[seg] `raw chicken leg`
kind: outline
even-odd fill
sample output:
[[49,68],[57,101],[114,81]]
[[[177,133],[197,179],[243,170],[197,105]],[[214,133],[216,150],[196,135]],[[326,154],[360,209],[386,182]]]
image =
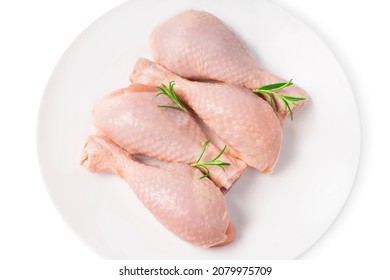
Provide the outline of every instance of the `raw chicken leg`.
[[282,140],[282,127],[271,106],[264,100],[253,94],[250,90],[241,87],[224,84],[194,82],[186,80],[172,73],[165,68],[146,59],[141,58],[137,63],[130,78],[132,82],[150,85],[159,85],[173,80],[176,84],[175,89],[179,98],[190,106],[194,111],[206,124],[210,128],[235,152],[235,156],[241,159],[249,165],[265,173],[270,173],[273,169],[277,161],[280,152]]
[[[165,108],[159,108],[158,105],[174,105],[170,99],[162,95],[156,97],[156,92],[141,92],[145,90],[152,91],[156,89],[141,85],[133,84],[131,86],[119,90],[106,97],[97,104],[94,109],[94,116],[95,124],[98,130],[131,154],[144,155],[161,161],[192,164],[196,161],[200,154],[203,145],[208,140],[199,126],[189,113]],[[235,182],[246,167],[245,163],[224,153],[220,159],[231,164],[225,168],[225,172],[217,166],[210,166],[210,177],[218,186],[227,190]],[[202,160],[210,160],[219,154],[220,150],[210,143],[207,148]]]
[[[250,89],[255,89],[268,84],[285,82],[285,80],[267,72],[259,67],[256,62],[250,55],[246,47],[239,37],[220,20],[212,14],[202,11],[189,10],[178,15],[170,19],[159,26],[155,29],[151,36],[151,48],[156,62],[164,66],[180,76],[191,79],[199,79],[216,80],[237,85],[244,86]],[[281,94],[298,97],[306,97],[305,91],[294,85],[279,92]],[[278,114],[282,121],[288,113],[285,109],[283,102],[278,98],[276,98],[279,110]],[[300,107],[304,105],[304,101],[298,101],[298,107]],[[293,110],[297,108],[292,106]]]
[[81,164],[92,172],[114,172],[128,183],[144,206],[155,216],[158,221],[171,231],[183,239],[195,245],[206,247],[221,245],[231,242],[234,238],[234,231],[227,212],[224,196],[216,186],[208,179],[199,180],[200,171],[187,165],[181,164],[169,164],[162,166],[148,166],[138,162],[129,154],[115,144],[104,138],[96,136],[90,136],[86,144]]

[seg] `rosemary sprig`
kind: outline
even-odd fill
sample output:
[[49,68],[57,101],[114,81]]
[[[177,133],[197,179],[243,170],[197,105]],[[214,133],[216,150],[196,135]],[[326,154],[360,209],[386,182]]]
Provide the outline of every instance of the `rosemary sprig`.
[[180,110],[184,112],[188,112],[180,100],[177,96],[175,91],[173,88],[175,84],[174,81],[170,81],[172,82],[169,82],[168,87],[164,84],[162,84],[160,88],[158,85],[157,89],[161,91],[158,93],[157,93],[156,97],[162,94],[165,95],[174,102],[177,106],[159,106],[157,107],[175,109]]
[[226,150],[227,146],[225,144],[225,146],[218,155],[211,160],[203,162],[199,162],[203,156],[207,146],[211,140],[209,138],[204,144],[200,155],[196,162],[190,165],[200,169],[206,173],[198,179],[202,179],[209,176],[210,172],[206,165],[214,165],[220,167],[224,172],[225,170],[224,166],[230,165],[230,163],[224,162],[220,160],[218,160],[224,152]]
[[292,85],[293,85],[292,80],[291,78],[288,82],[271,84],[263,86],[254,90],[255,93],[265,95],[270,99],[270,104],[278,113],[279,109],[277,103],[275,100],[275,95],[281,99],[284,104],[286,110],[289,111],[291,121],[292,119],[293,121],[293,112],[290,105],[297,106],[298,106],[297,101],[305,100],[307,98],[288,96],[277,93],[277,91],[279,91],[283,89]]

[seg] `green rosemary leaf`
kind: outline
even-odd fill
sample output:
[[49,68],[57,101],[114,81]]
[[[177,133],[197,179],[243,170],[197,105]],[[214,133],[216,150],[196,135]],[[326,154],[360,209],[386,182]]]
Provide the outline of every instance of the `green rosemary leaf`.
[[297,106],[299,105],[295,102],[297,101],[301,101],[306,99],[306,98],[283,95],[276,92],[279,91],[289,86],[293,85],[292,80],[291,78],[288,82],[282,83],[278,83],[266,85],[253,90],[255,93],[267,96],[269,98],[269,102],[272,108],[278,113],[279,109],[277,103],[275,99],[275,96],[282,100],[285,106],[285,110],[289,112],[290,116],[290,119],[293,120],[293,112],[290,105]]
[[157,107],[163,108],[167,108],[180,110],[184,112],[188,112],[184,105],[183,104],[177,96],[177,95],[173,87],[174,87],[175,84],[174,81],[170,81],[172,82],[169,82],[168,87],[164,84],[161,85],[156,87],[159,91],[156,95],[156,97],[162,94],[162,95],[166,95],[170,100],[174,102],[177,106],[159,106]]
[[204,154],[207,147],[211,140],[209,138],[204,144],[201,151],[200,155],[196,161],[196,162],[190,165],[201,169],[205,174],[199,178],[202,179],[209,176],[210,172],[206,165],[211,166],[216,166],[220,167],[224,172],[225,170],[226,169],[222,166],[227,166],[231,164],[220,160],[218,160],[225,151],[227,147],[227,146],[224,147],[218,155],[211,160],[203,162],[200,162]]
[[291,78],[288,82],[280,83],[271,84],[263,86],[257,89],[262,90],[273,90],[275,91],[280,90],[286,87],[293,85],[292,80]]

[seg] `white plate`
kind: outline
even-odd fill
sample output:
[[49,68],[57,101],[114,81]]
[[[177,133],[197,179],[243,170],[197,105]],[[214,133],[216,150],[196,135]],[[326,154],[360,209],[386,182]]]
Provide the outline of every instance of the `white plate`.
[[[38,143],[40,162],[48,190],[56,207],[70,227],[94,250],[105,258],[142,259],[294,259],[314,244],[326,231],[340,212],[352,187],[358,164],[360,147],[360,132],[359,119],[354,97],[347,79],[336,58],[316,34],[300,21],[276,5],[265,1],[219,1],[144,0],[128,2],[110,11],[87,28],[73,43],[60,60],[49,81],[42,101],[38,129]],[[128,77],[137,58],[141,56],[151,58],[148,45],[148,37],[152,29],[164,20],[189,8],[201,9],[211,12],[233,27],[250,47],[263,67],[276,74],[286,78],[291,78],[308,92],[311,98],[305,107],[296,114],[293,122],[286,120],[284,132],[285,138],[280,160],[274,173],[268,177],[250,169],[227,195],[229,211],[237,232],[237,240],[228,246],[209,249],[198,248],[186,243],[163,228],[141,204],[125,182],[113,175],[98,175],[89,173],[78,164],[85,137],[93,132],[91,113],[93,106],[103,95],[128,84]]]

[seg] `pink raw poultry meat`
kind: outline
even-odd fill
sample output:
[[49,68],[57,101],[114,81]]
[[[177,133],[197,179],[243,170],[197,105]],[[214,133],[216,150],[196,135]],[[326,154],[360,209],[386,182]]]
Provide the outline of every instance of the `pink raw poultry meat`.
[[249,165],[265,173],[270,173],[273,169],[276,163],[280,153],[283,135],[281,125],[271,106],[264,100],[253,94],[250,90],[241,87],[224,84],[193,82],[182,78],[169,71],[165,68],[146,59],[139,59],[130,78],[132,82],[156,86],[163,83],[168,84],[169,81],[175,81],[176,85],[175,87],[178,97],[189,105],[194,111],[217,135],[221,139],[235,152],[235,156],[241,159]]
[[[255,89],[265,85],[276,83],[285,82],[285,80],[267,72],[258,66],[256,62],[250,55],[245,45],[236,34],[219,19],[212,14],[202,11],[189,10],[170,19],[159,26],[155,29],[151,36],[151,48],[156,62],[164,66],[180,76],[191,79],[197,79],[216,80],[246,87],[250,89]],[[305,92],[300,88],[294,85],[280,91],[281,94],[298,97],[306,97]],[[282,121],[288,113],[280,99],[276,98],[279,110],[278,116]],[[304,101],[298,101],[297,106],[292,106],[293,110],[304,105]]]
[[[155,89],[142,85],[133,84],[127,88],[120,89],[102,99],[94,108],[94,114],[95,125],[102,133],[131,154],[141,155],[167,162],[184,163],[191,164],[195,162],[200,155],[203,145],[207,140],[206,136],[190,114],[182,111],[158,107],[158,105],[175,105],[168,97],[161,95],[156,97]],[[220,188],[229,189],[246,167],[245,163],[224,153],[220,159],[231,164],[225,167],[225,172],[217,166],[210,166],[210,177]],[[210,142],[201,161],[210,160],[221,152]]]
[[216,186],[208,179],[199,180],[200,171],[185,164],[169,164],[162,166],[148,166],[137,161],[128,153],[107,139],[97,136],[90,136],[85,146],[81,164],[92,172],[113,172],[125,180],[131,187],[141,202],[156,218],[162,224],[168,229],[183,239],[193,244],[205,247],[218,246],[231,242],[234,238],[234,231],[228,215],[224,196]]

